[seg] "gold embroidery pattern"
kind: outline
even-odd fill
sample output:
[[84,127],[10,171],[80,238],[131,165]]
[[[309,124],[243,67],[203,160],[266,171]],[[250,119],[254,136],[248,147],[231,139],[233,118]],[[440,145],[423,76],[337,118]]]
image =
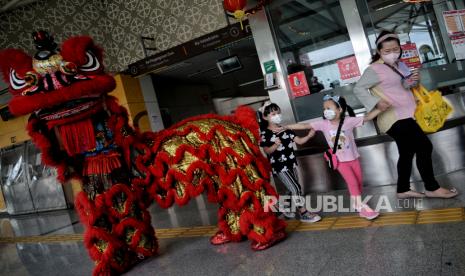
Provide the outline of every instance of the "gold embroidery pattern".
[[240,233],[239,217],[240,216],[232,212],[229,212],[226,216],[226,221],[229,227],[232,234],[236,234]]

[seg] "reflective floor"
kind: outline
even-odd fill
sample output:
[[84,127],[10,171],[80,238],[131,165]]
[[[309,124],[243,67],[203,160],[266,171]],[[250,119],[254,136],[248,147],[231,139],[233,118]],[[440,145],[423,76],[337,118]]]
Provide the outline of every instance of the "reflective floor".
[[[195,237],[177,237],[167,234],[168,228],[197,227],[216,224],[216,206],[201,198],[191,201],[188,206],[163,210],[156,206],[151,206],[152,221],[156,229],[160,229],[160,255],[144,261],[126,275],[152,275],[157,274],[180,275],[214,275],[229,274],[274,275],[289,274],[324,275],[465,275],[465,223],[464,219],[465,193],[465,170],[438,177],[441,184],[448,187],[454,186],[462,193],[457,198],[449,200],[435,199],[398,201],[395,197],[395,185],[365,189],[364,195],[373,195],[372,203],[382,196],[386,196],[395,213],[379,217],[379,223],[360,223],[354,214],[324,213],[320,231],[290,220],[291,231],[287,240],[263,252],[254,252],[250,250],[248,241],[216,247],[210,245],[206,235]],[[73,210],[15,217],[0,216],[0,238],[10,237],[35,236],[47,238],[37,242],[0,242],[0,275],[90,275],[93,265],[80,241],[48,241],[62,234],[61,240],[66,240],[67,234],[80,234],[84,231]],[[398,214],[405,219],[412,215],[413,223],[400,223],[399,219],[390,219]],[[339,230],[332,221],[344,221],[351,221]],[[325,195],[347,195],[347,191],[336,191]],[[428,210],[445,208],[452,211],[444,213]],[[417,190],[422,190],[421,183],[413,183]]]

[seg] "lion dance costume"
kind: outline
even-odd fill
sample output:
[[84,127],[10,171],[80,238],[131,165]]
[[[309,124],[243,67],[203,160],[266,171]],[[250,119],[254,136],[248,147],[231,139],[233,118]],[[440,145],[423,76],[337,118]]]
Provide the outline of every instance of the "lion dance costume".
[[115,98],[107,94],[116,87],[114,78],[104,72],[102,61],[102,50],[96,46],[91,38],[83,36],[66,39],[58,50],[52,36],[42,30],[33,34],[37,53],[32,57],[18,49],[7,49],[0,52],[0,68],[13,96],[9,104],[10,112],[15,115],[31,114],[27,127],[30,136],[42,153],[42,160],[46,165],[57,167],[59,181],[64,183],[73,178],[80,181],[83,190],[76,196],[75,207],[85,228],[84,243],[96,265],[94,275],[119,274],[127,270],[140,259],[157,254],[158,244],[147,208],[154,200],[165,209],[175,204],[184,205],[192,198],[206,192],[210,201],[219,203],[218,220],[219,232],[210,239],[213,245],[250,238],[254,250],[264,249],[285,238],[285,223],[270,212],[265,212],[263,207],[268,195],[278,196],[269,182],[269,165],[257,147],[258,129],[253,110],[243,107],[238,109],[234,116],[207,115],[188,119],[170,128],[157,133],[140,133],[129,125],[127,110],[118,104]]

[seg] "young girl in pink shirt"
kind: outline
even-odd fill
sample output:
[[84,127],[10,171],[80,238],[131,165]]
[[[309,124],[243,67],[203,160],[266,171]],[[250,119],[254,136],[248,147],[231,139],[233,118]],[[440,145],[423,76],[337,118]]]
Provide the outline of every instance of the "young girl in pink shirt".
[[[362,203],[361,195],[362,191],[362,172],[359,159],[360,156],[357,150],[353,133],[354,128],[362,126],[364,122],[374,119],[380,112],[378,109],[374,109],[364,117],[356,117],[352,109],[346,103],[345,99],[339,96],[331,96],[327,95],[323,98],[323,102],[324,119],[319,120],[306,124],[299,123],[287,126],[286,128],[295,130],[298,129],[313,129],[323,133],[330,148],[334,149],[334,142],[339,124],[343,119],[343,124],[341,129],[337,147],[336,155],[339,161],[337,169],[344,179],[348,187],[354,205],[353,207],[358,211],[360,216],[370,220],[376,218],[379,214],[367,205]],[[346,117],[346,110],[350,116]]]

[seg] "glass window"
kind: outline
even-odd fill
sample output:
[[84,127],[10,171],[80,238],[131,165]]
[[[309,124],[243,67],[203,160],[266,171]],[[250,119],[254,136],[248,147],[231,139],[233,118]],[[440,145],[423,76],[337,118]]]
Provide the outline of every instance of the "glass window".
[[406,3],[396,0],[357,0],[357,4],[359,9],[368,39],[371,47],[374,52],[376,35],[383,29],[392,30],[399,34],[400,40],[404,48],[416,49],[421,63],[421,72],[422,84],[429,89],[440,89],[444,95],[451,93],[456,93],[463,90],[465,83],[463,69],[465,65],[465,61],[458,61],[454,58],[454,54],[450,40],[447,36],[446,29],[442,15],[443,11],[465,8],[463,1],[449,1],[433,2],[429,1],[420,3]]
[[424,2],[415,4],[389,0],[388,1],[372,0],[358,0],[358,4],[366,30],[371,48],[375,50],[375,41],[378,33],[382,30],[388,30],[395,31],[399,36],[401,44],[416,48],[419,56],[422,68],[431,67],[448,63],[447,60],[443,39],[441,38],[439,26],[435,14],[432,2]]
[[324,93],[318,92],[326,91],[356,82],[360,74],[339,0],[323,0],[319,1],[301,0],[287,1],[273,1],[269,6],[268,10],[281,56],[289,74],[299,71],[304,71],[311,95],[297,94],[292,101],[294,107],[296,118],[299,121],[321,117],[321,99]]

